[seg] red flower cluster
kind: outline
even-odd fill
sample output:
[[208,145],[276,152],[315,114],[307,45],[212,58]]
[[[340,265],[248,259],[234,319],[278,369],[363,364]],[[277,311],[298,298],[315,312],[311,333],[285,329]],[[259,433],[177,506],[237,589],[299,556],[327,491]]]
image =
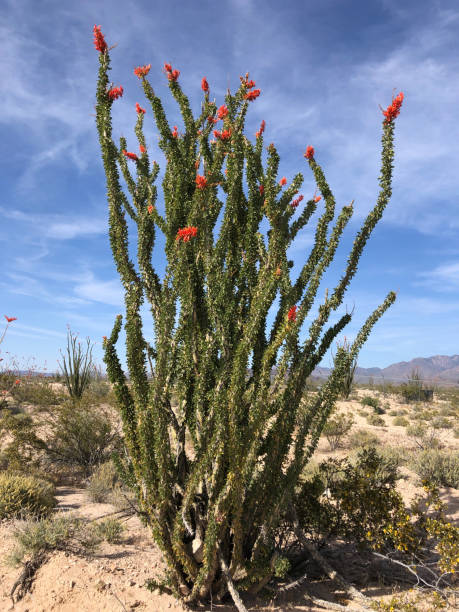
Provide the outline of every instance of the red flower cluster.
[[264,186],[262,185],[260,185],[259,188],[260,195],[263,195],[264,193]]
[[321,200],[321,196],[314,196],[314,202],[317,202]]
[[296,305],[291,307],[288,313],[288,320],[291,321],[296,321],[296,315],[297,307]]
[[107,48],[107,44],[105,40],[103,35],[100,30],[101,26],[96,26],[95,24],[93,29],[94,35],[94,43],[95,47],[99,52],[103,53],[105,52]]
[[201,83],[201,87],[204,92],[208,92],[209,90],[209,86],[206,77],[203,77]]
[[263,132],[264,132],[265,128],[265,120],[262,120],[259,131],[256,132],[256,138],[260,137]]
[[228,115],[228,108],[225,106],[227,105],[224,105],[220,106],[217,112],[217,115],[218,119],[222,119]]
[[245,93],[244,99],[246,99],[250,101],[255,99],[259,96],[261,91],[260,89],[256,89],[256,90],[251,91],[246,94]]
[[114,100],[123,95],[123,87],[121,86],[119,87],[113,88],[111,89],[107,92],[108,96],[111,100]]
[[138,114],[141,113],[145,114],[145,109],[141,108],[139,104],[137,102],[136,105],[136,111]]
[[284,177],[280,180],[279,184],[282,186],[286,184],[287,182],[287,181],[286,177]]
[[308,146],[304,155],[305,158],[309,159],[313,157],[314,155],[314,149],[312,146]]
[[125,151],[127,150],[122,150],[122,153],[127,157],[135,161],[138,161],[138,158],[136,154],[129,152]]
[[213,133],[216,138],[220,140],[225,141],[229,140],[231,136],[231,130],[224,130],[220,133],[219,131],[215,130],[214,129]]
[[178,136],[177,126],[172,126],[174,127],[174,131],[172,133],[172,137],[177,138]]
[[154,208],[153,205],[149,205],[147,208],[149,214],[151,214],[152,213]]
[[300,196],[292,201],[290,205],[291,205],[292,208],[296,208],[301,201],[302,201],[304,197],[305,196],[301,195]]
[[146,148],[142,145],[141,146],[140,144],[139,149],[141,153],[145,153],[146,152]]
[[151,68],[151,64],[149,64],[142,67],[140,67],[140,66],[134,69],[134,74],[140,78],[147,75]]
[[207,119],[208,121],[214,123],[212,124],[216,124],[218,121],[218,119],[216,118],[211,117],[213,116],[208,116]]
[[195,180],[196,182],[197,188],[203,190],[207,185],[207,179],[204,177],[206,176],[197,175]]
[[164,65],[164,69],[170,81],[176,81],[179,75],[180,75],[180,71],[176,70],[172,70],[172,68],[170,64],[166,63]]
[[252,80],[249,81],[248,79],[249,73],[246,73],[245,80],[241,75],[240,77],[241,83],[248,89],[250,89],[254,87],[255,86],[255,82]]
[[385,111],[381,109],[386,118],[384,123],[389,123],[395,118],[399,115],[400,110],[404,97],[403,91],[394,99],[393,99],[392,103]]
[[191,236],[196,236],[197,232],[197,228],[193,226],[181,229],[178,230],[178,234],[175,241],[179,241],[181,237],[182,239],[183,237],[183,242],[187,242],[189,241]]
[[15,317],[9,317],[6,315],[4,315],[4,316],[9,324],[10,322],[14,321],[18,319]]

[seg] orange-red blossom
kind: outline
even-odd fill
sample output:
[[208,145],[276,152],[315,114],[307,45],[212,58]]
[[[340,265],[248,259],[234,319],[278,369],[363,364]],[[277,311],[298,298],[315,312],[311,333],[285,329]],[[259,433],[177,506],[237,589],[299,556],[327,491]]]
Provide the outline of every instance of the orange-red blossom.
[[256,132],[256,138],[259,138],[264,131],[265,129],[265,120],[262,120],[259,131]]
[[380,107],[382,111],[386,118],[383,123],[389,123],[395,118],[399,115],[400,110],[404,97],[403,91],[394,99],[394,97],[392,103],[385,111]]
[[310,159],[314,157],[314,149],[312,146],[308,146],[304,155],[305,158]]
[[139,104],[137,102],[136,104],[136,111],[138,114],[141,113],[145,114],[146,113],[145,109],[141,108]]
[[149,65],[145,65],[142,67],[140,66],[134,69],[134,74],[140,78],[147,75],[151,68],[151,64],[147,64]]
[[261,90],[260,89],[256,89],[252,91],[251,91],[244,95],[244,98],[250,101],[256,99],[260,94]]
[[96,26],[95,24],[93,29],[94,35],[94,43],[95,47],[99,52],[103,53],[105,52],[107,48],[107,44],[105,40],[103,35],[100,30],[101,26]]
[[201,81],[201,87],[204,92],[208,92],[209,90],[209,86],[206,77],[203,77]]
[[207,178],[206,180],[205,176],[197,175],[195,180],[196,182],[197,188],[202,190],[203,189],[207,186]]
[[9,324],[10,322],[14,321],[18,319],[15,317],[9,317],[6,315],[4,315],[4,316]]
[[123,88],[124,87],[120,86],[119,87],[115,87],[111,89],[107,92],[108,97],[112,100],[114,100],[123,95]]
[[193,226],[192,226],[190,227],[183,228],[178,230],[178,235],[177,233],[176,241],[179,241],[181,237],[182,238],[184,243],[189,241],[191,236],[193,236],[193,237],[197,235],[197,228]]
[[297,307],[296,305],[291,307],[288,313],[288,321],[296,321],[296,315]]
[[221,132],[214,130],[213,133],[216,138],[220,140],[225,141],[229,140],[231,136],[231,130],[224,130]]
[[135,161],[138,161],[138,158],[136,154],[129,152],[125,151],[127,150],[122,150],[122,153],[127,157]]
[[176,81],[179,75],[180,75],[180,71],[176,70],[172,70],[172,68],[170,64],[166,63],[164,65],[164,70],[166,73],[170,81]]

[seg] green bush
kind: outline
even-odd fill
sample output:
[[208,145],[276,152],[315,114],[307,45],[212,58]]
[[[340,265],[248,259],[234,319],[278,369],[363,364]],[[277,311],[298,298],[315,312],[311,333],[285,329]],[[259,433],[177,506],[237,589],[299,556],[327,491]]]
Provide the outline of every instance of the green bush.
[[363,396],[360,402],[363,406],[369,406],[375,409],[376,410],[380,407],[380,403],[378,398],[370,396]]
[[93,527],[97,536],[106,541],[110,543],[118,543],[121,541],[121,537],[124,530],[124,527],[118,519],[110,518],[105,519],[105,520],[95,523]]
[[367,416],[367,421],[370,425],[375,426],[384,426],[385,422],[383,418],[377,414],[371,414]]
[[380,445],[381,443],[378,437],[373,433],[367,430],[363,429],[359,429],[352,433],[349,437],[349,443],[352,448],[357,448],[374,447]]
[[428,449],[414,455],[410,464],[411,469],[419,476],[421,480],[426,480],[438,486],[459,488],[459,453],[453,453],[449,450]]
[[48,454],[54,463],[65,465],[71,465],[81,467],[87,477],[94,467],[108,460],[112,452],[120,442],[120,437],[111,424],[108,412],[99,407],[87,406],[81,402],[69,400],[60,410],[53,426],[52,434],[47,443]]
[[333,451],[341,445],[344,437],[350,430],[354,422],[352,415],[338,414],[328,420],[323,430],[323,435],[327,438],[331,451]]
[[301,528],[324,541],[339,537],[353,543],[361,544],[383,534],[384,528],[391,523],[395,514],[403,508],[401,497],[396,491],[396,483],[400,476],[395,462],[384,458],[374,449],[363,449],[353,463],[346,459],[329,459],[320,464],[318,473],[310,479],[304,482],[295,495],[294,503]]
[[441,448],[442,444],[435,429],[431,427],[427,427],[425,424],[417,423],[418,424],[406,426],[406,432],[409,438],[411,438],[421,450],[425,450],[435,448]]
[[437,416],[432,419],[431,424],[434,429],[451,429],[453,426],[452,422],[450,421],[445,417],[441,416]]
[[87,494],[91,501],[98,503],[111,503],[114,490],[116,486],[119,486],[119,479],[114,465],[112,461],[108,461],[98,466],[90,478],[87,487]]
[[60,404],[65,398],[65,395],[56,393],[52,387],[48,379],[43,378],[39,380],[35,379],[29,380],[22,380],[20,384],[14,386],[11,393],[14,399],[20,403],[33,404],[37,406],[51,406]]
[[15,566],[21,563],[25,558],[45,551],[58,550],[81,552],[92,552],[101,539],[93,528],[89,528],[86,520],[70,516],[56,516],[37,520],[29,519],[21,522],[14,528],[13,535],[15,542],[15,547],[6,560],[11,565]]
[[82,470],[85,476],[89,476],[94,467],[108,460],[112,452],[118,448],[121,441],[120,436],[112,424],[109,411],[90,404],[85,399],[79,400],[67,399],[62,406],[41,412],[33,417],[29,415],[3,415],[0,421],[0,433],[6,433],[12,438],[2,451],[2,461],[8,469],[24,472],[30,469],[39,470],[46,469],[50,474],[55,466],[62,473],[62,466],[68,466]]
[[407,426],[410,424],[408,420],[405,417],[401,416],[396,416],[393,420],[393,425],[396,426]]
[[3,473],[0,476],[0,518],[5,519],[15,518],[27,515],[43,516],[49,514],[56,505],[58,500],[54,497],[55,489],[51,483],[31,477],[17,474]]

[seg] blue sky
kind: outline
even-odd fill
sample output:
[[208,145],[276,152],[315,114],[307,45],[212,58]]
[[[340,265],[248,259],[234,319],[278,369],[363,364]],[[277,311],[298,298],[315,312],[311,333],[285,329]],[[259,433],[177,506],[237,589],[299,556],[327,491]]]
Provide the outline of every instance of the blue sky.
[[[303,172],[302,201],[293,219],[297,218],[317,187],[303,152],[311,144],[336,200],[337,211],[354,200],[355,213],[347,226],[333,264],[324,275],[314,306],[299,333],[302,341],[328,286],[332,292],[343,272],[354,237],[378,199],[383,112],[401,90],[405,97],[395,127],[392,198],[366,246],[357,271],[340,307],[329,320],[331,324],[355,305],[353,320],[341,336],[352,340],[368,316],[392,290],[398,291],[396,303],[380,318],[359,356],[359,367],[383,366],[417,357],[458,354],[459,329],[459,124],[457,117],[459,94],[459,57],[453,51],[459,38],[459,8],[455,1],[298,1],[224,0],[218,3],[207,1],[110,1],[2,0],[0,29],[2,42],[0,116],[3,151],[0,204],[0,239],[2,246],[1,313],[19,319],[11,324],[0,349],[6,362],[14,358],[21,369],[27,365],[55,372],[60,353],[66,346],[67,326],[81,338],[91,337],[95,362],[102,364],[102,336],[110,333],[115,315],[124,312],[123,292],[109,246],[106,184],[94,114],[99,58],[93,44],[93,24],[99,25],[111,50],[111,81],[124,87],[124,95],[112,105],[114,143],[124,134],[130,151],[137,151],[135,102],[147,110],[143,127],[151,159],[159,161],[157,209],[165,214],[161,182],[165,166],[151,109],[133,69],[138,65],[152,64],[148,79],[162,100],[170,125],[184,126],[162,70],[165,61],[180,71],[179,82],[190,100],[195,117],[201,112],[201,77],[206,76],[218,107],[223,103],[228,85],[233,94],[240,85],[239,76],[249,72],[262,94],[250,103],[245,132],[252,141],[262,119],[266,120],[265,146],[274,141],[280,156],[279,177],[286,176],[289,184],[297,172]],[[299,234],[287,254],[295,263],[290,276],[295,281],[312,247],[317,221],[323,210],[323,199],[310,223]],[[164,238],[157,228],[153,259],[161,280],[165,270]],[[153,325],[147,304],[142,310],[146,336],[151,340]],[[279,301],[277,297],[268,315],[267,332],[271,329]],[[320,365],[331,366],[330,350]],[[260,230],[266,235],[269,225],[265,217]],[[124,360],[124,344],[120,340],[119,351]]]

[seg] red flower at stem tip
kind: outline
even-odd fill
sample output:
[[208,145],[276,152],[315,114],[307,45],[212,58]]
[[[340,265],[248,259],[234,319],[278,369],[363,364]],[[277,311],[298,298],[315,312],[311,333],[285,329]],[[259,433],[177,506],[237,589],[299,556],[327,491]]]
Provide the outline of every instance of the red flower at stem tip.
[[174,127],[174,131],[172,133],[172,137],[177,138],[178,136],[177,126],[172,126]]
[[141,108],[139,104],[137,102],[136,105],[136,111],[139,115],[141,113],[145,114],[145,109]]
[[224,130],[220,133],[219,131],[215,130],[214,129],[213,133],[215,137],[219,140],[226,141],[230,139],[231,135],[231,130]]
[[256,89],[256,90],[251,91],[244,95],[244,98],[250,101],[255,99],[259,96],[261,91],[260,89]]
[[312,146],[308,146],[304,155],[305,158],[309,159],[313,158],[314,154],[314,149]]
[[111,100],[114,100],[123,95],[123,88],[124,87],[120,86],[119,87],[115,87],[111,89],[107,92],[108,96]]
[[10,322],[14,321],[18,319],[15,317],[9,317],[6,315],[4,315],[4,316],[9,324]]
[[265,120],[262,120],[259,131],[256,132],[256,138],[259,138],[264,131],[265,129]]
[[152,213],[154,209],[153,205],[149,205],[147,208],[149,214],[151,214]]
[[94,35],[94,43],[95,47],[99,52],[104,53],[107,49],[107,43],[106,43],[103,35],[100,30],[101,26],[100,25],[98,26],[94,25],[93,31]]
[[141,146],[140,144],[139,149],[141,153],[145,153],[146,152],[146,148],[142,145]]
[[380,107],[382,111],[386,118],[383,123],[389,123],[395,118],[399,115],[400,110],[404,97],[403,91],[394,99],[393,97],[392,103],[385,111]]
[[226,105],[223,105],[221,106],[220,106],[217,113],[218,119],[222,119],[228,115],[228,107],[227,109]]
[[302,195],[299,196],[290,203],[292,204],[290,204],[292,208],[296,208],[301,201],[303,200],[304,196]]
[[282,177],[282,178],[279,183],[282,186],[286,184],[287,182],[287,181],[286,177]]
[[140,78],[147,75],[151,68],[151,64],[147,64],[149,65],[140,66],[134,69],[134,74]]
[[201,83],[201,87],[204,92],[208,92],[209,90],[209,86],[206,77],[203,77]]

